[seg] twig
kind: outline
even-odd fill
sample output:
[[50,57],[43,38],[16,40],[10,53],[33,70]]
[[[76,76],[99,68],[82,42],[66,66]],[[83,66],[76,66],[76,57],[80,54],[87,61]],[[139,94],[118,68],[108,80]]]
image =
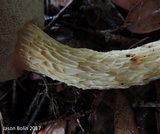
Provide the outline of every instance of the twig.
[[68,4],[62,9],[60,11],[57,15],[53,17],[52,21],[45,27],[45,30],[47,30],[51,28],[53,23],[57,22],[62,15],[71,7],[78,1],[76,0],[70,0],[72,1],[68,2]]
[[85,134],[85,131],[81,124],[79,119],[76,119],[77,122],[82,132],[82,134]]
[[129,47],[130,49],[133,48],[137,47],[145,43],[152,38],[148,37],[145,37],[147,38],[142,39],[139,41],[135,43]]
[[[38,104],[38,105],[35,110],[33,114],[32,115],[30,114],[33,109],[34,109],[34,104],[35,106],[38,96],[39,98],[40,93],[38,92],[33,100],[33,101],[30,106],[29,109],[26,114],[29,115],[27,117],[31,116],[30,117],[29,119],[30,119],[27,125],[28,128],[29,126],[30,128],[31,124],[32,126],[35,121],[38,115],[38,114],[40,111],[47,98],[47,94],[43,93],[41,94],[43,95],[42,98],[41,98],[39,103]],[[42,79],[44,82],[45,88],[45,92],[48,92],[48,87],[45,80],[43,79]],[[27,130],[26,129],[23,133],[23,134],[27,134]],[[27,120],[26,117],[23,121]]]
[[160,103],[158,102],[146,102],[146,103],[142,101],[143,102],[136,103],[138,104],[133,105],[133,107],[140,107],[153,108],[160,108]]
[[35,108],[36,101],[37,101],[39,96],[39,92],[38,91],[34,98],[32,102],[29,107],[29,108],[26,113],[25,116],[26,117],[22,120],[22,124],[24,124],[26,121],[27,123],[27,121],[31,115],[31,113]]
[[16,84],[17,86],[16,80],[13,80],[12,83],[12,91],[13,89],[12,94],[12,106],[11,104],[12,108],[12,115],[13,121],[14,123],[16,119],[15,118],[15,114],[17,102],[17,95]]
[[48,121],[38,122],[35,124],[39,126],[44,126],[55,123],[61,121],[66,120],[77,119],[85,116],[86,115],[91,113],[91,110],[89,110],[83,113],[78,113],[71,115],[67,117],[65,117],[63,116],[58,119]]
[[[35,111],[31,117],[29,123],[28,121],[27,127],[30,127],[34,122],[37,117],[38,113],[40,112],[41,108],[44,103],[46,99],[47,98],[45,94],[44,94],[38,106]],[[23,133],[23,134],[27,134],[28,132],[26,129]]]

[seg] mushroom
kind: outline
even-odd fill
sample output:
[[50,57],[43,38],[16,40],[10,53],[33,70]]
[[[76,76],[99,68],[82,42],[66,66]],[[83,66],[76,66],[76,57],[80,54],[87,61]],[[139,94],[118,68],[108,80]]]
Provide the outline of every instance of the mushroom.
[[[21,70],[25,70],[43,74],[51,78],[65,83],[68,85],[73,86],[84,89],[104,89],[123,88],[127,88],[131,86],[138,85],[143,85],[148,83],[153,80],[160,78],[160,58],[159,54],[160,46],[160,41],[152,42],[136,48],[125,50],[118,50],[107,52],[99,52],[84,48],[72,48],[66,45],[60,43],[43,32],[39,26],[35,26],[34,21],[27,21],[24,26],[19,29],[16,35],[17,40],[14,46],[16,50],[7,50],[13,52],[11,57],[11,53],[9,58],[13,58],[13,64],[12,68],[19,71]],[[1,72],[6,69],[0,69]],[[3,63],[7,64],[5,60]],[[2,81],[2,75],[1,78]],[[7,78],[10,79],[10,77]]]
[[159,46],[160,41],[153,42],[137,48],[126,50],[122,50],[106,52],[99,52],[83,48],[72,48],[68,46],[62,44],[50,37],[46,34],[39,28],[31,23],[27,23],[18,33],[18,37],[16,47],[16,55],[15,53],[16,64],[19,68],[39,73],[44,74],[55,80],[61,81],[69,85],[84,89],[90,89],[95,88],[99,89],[122,88],[127,88],[134,85],[142,85],[147,83],[152,80],[160,78],[160,59],[159,52],[160,44]]

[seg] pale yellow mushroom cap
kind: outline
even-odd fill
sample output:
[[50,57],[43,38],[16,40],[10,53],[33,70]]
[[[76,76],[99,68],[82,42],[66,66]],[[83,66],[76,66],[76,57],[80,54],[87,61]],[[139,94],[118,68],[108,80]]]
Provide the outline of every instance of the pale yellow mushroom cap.
[[44,10],[43,3],[44,5],[43,0],[0,0],[0,81],[11,80],[9,79],[14,79],[20,74],[19,69],[18,71],[15,65],[14,67],[14,62],[15,46],[17,39],[17,32],[23,27],[25,23],[30,22],[30,21],[35,24],[41,28],[43,28],[44,22],[44,13],[43,8]]

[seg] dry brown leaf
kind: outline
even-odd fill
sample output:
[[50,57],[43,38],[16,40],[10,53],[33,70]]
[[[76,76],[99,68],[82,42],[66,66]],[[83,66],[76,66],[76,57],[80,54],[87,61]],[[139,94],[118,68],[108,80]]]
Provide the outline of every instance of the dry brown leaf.
[[142,1],[131,9],[125,21],[125,24],[129,24],[128,29],[130,31],[134,33],[139,33],[139,34],[152,32],[160,29],[160,0],[142,0]]
[[112,0],[112,2],[113,2],[117,5],[127,10],[129,10],[135,6],[139,1],[140,3],[140,0]]
[[89,118],[89,134],[113,134],[114,128],[113,129],[114,123],[113,125],[114,107],[114,92],[110,90],[111,91],[100,92],[100,93],[94,101],[93,105],[92,112]]
[[136,124],[135,122],[133,110],[129,102],[122,92],[118,90],[115,90],[115,105],[114,122],[115,129],[114,130],[114,134],[139,134],[139,132],[137,128],[136,129]]

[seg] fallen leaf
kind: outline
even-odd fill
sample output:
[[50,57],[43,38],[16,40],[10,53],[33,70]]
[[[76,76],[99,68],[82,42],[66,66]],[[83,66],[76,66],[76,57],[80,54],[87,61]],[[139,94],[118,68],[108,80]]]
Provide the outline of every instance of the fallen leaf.
[[103,92],[103,91],[98,95],[93,104],[92,112],[89,118],[89,134],[113,134],[114,128],[113,120],[114,116],[114,92],[110,90],[111,91],[107,91]]
[[142,1],[132,8],[128,14],[126,20],[125,19],[125,24],[128,25],[128,30],[134,33],[138,33],[140,34],[152,32],[160,29],[160,0],[142,0]]
[[114,130],[114,134],[139,134],[139,132],[136,126],[134,115],[133,109],[132,108],[129,102],[125,96],[121,91],[117,90],[115,90],[115,106],[114,121],[114,125],[115,129]]

